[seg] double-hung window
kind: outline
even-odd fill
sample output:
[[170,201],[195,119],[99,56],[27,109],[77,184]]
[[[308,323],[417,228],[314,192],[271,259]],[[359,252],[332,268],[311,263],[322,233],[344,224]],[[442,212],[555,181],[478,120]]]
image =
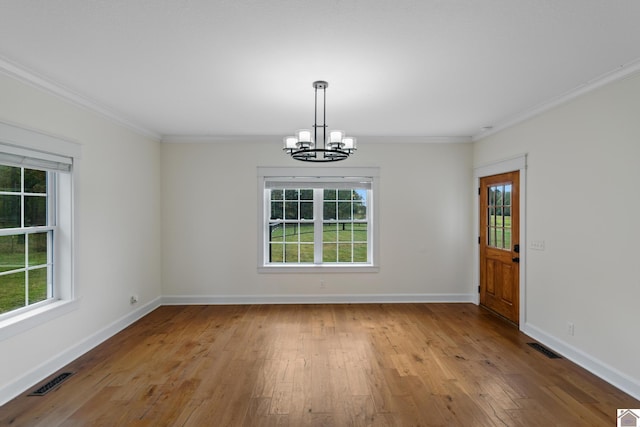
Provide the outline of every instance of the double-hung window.
[[[79,148],[76,144],[27,130],[0,123],[0,338],[9,336],[18,329],[13,328],[20,322],[30,321],[29,325],[33,325],[34,314],[41,315],[53,308],[57,309],[61,304],[50,304],[56,302],[63,303],[73,300],[72,278],[73,274],[72,259],[73,236],[72,229],[73,194],[71,173],[74,155],[79,153]],[[50,151],[63,151],[61,156]]]
[[46,171],[3,164],[0,157],[0,314],[36,304],[53,297],[52,280],[53,258],[52,248],[55,226],[52,189],[55,188],[55,173]]
[[334,269],[342,272],[349,267],[359,271],[376,269],[375,191],[378,174],[377,168],[259,168],[260,203],[261,209],[259,230],[261,237],[259,256],[259,268],[263,271],[308,271]]

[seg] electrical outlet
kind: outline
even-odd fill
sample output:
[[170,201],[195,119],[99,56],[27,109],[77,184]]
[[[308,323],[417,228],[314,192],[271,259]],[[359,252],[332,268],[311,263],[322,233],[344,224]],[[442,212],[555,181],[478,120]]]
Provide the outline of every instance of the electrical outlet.
[[570,322],[568,322],[567,325],[567,331],[568,335],[573,336],[574,336],[575,329],[574,327],[574,323]]
[[130,298],[130,304],[136,304],[138,301],[138,296],[136,295],[132,295]]

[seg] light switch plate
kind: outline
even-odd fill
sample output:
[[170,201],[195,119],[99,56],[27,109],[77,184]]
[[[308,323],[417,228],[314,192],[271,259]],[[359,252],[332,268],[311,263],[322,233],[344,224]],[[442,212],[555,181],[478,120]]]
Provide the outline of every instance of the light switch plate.
[[544,251],[545,249],[545,241],[543,240],[532,240],[531,242],[530,240],[529,247],[530,249]]

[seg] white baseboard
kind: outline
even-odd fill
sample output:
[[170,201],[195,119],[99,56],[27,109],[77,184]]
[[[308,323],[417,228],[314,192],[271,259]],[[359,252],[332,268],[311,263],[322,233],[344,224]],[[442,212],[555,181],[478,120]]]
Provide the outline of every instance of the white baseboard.
[[0,406],[6,403],[37,384],[41,381],[73,361],[120,331],[148,314],[157,308],[161,305],[161,298],[159,297],[140,307],[117,320],[82,341],[76,345],[53,357],[20,377],[14,381],[6,385],[0,386]]
[[351,303],[355,304],[364,303],[475,303],[474,294],[354,294],[326,294],[304,295],[298,295],[163,295],[162,300],[162,305],[234,305],[257,304],[332,304]]
[[539,341],[551,349],[609,383],[632,396],[640,401],[640,383],[636,380],[621,372],[615,368],[597,359],[561,340],[548,334],[537,327],[530,324],[525,324],[521,329],[522,332]]

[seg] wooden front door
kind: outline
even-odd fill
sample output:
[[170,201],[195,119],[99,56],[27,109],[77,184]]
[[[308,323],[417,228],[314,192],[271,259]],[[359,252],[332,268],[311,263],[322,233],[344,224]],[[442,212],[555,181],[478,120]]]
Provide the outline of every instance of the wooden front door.
[[480,235],[479,239],[480,249],[480,304],[515,323],[519,323],[519,189],[519,171],[480,178]]

